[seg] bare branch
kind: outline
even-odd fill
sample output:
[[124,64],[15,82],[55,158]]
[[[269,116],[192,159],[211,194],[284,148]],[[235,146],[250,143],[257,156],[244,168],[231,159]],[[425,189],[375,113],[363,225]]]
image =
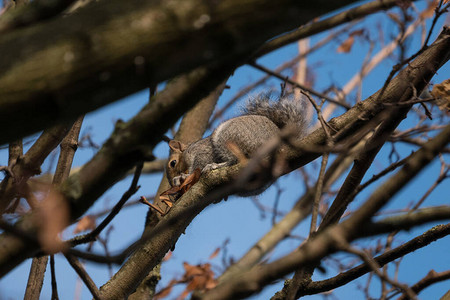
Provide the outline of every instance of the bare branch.
[[103,299],[98,289],[93,281],[82,265],[77,258],[69,254],[65,254],[65,256],[67,260],[72,267],[80,277],[82,279],[86,286],[89,290],[94,298],[94,299],[99,300]]
[[[377,263],[382,266],[403,256],[416,250],[427,246],[431,243],[450,234],[450,224],[434,227],[423,234],[389,251],[374,258]],[[344,285],[349,282],[358,278],[372,270],[366,264],[362,264],[338,275],[332,278],[321,281],[312,282],[297,294],[298,297],[328,291]]]
[[[437,273],[433,270],[431,270],[427,275],[418,282],[412,286],[411,285],[411,290],[412,290],[417,294],[424,289],[433,284],[441,281],[448,280],[450,279],[450,271],[446,271]],[[397,300],[405,300],[408,298],[403,295]]]

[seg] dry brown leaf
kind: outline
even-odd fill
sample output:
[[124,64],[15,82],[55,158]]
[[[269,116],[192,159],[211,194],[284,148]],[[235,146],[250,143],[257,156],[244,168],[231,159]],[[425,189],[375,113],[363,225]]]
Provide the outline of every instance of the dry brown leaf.
[[351,36],[360,36],[364,34],[365,30],[363,29],[357,29],[359,30],[355,30],[350,33]]
[[172,199],[171,201],[169,194],[168,196],[167,194],[165,195],[161,194],[160,196],[160,200],[167,205],[167,206],[171,208],[173,205]]
[[354,36],[350,35],[345,41],[341,43],[339,47],[337,48],[337,52],[340,53],[346,53],[350,52],[354,42]]
[[195,290],[205,290],[213,288],[217,285],[217,281],[214,278],[214,273],[211,269],[211,265],[208,263],[201,265],[191,265],[185,262],[183,265],[186,271],[183,277],[184,282],[188,283],[185,290],[183,292],[177,299],[181,300],[182,299],[186,298],[189,293]]
[[[168,195],[175,195],[180,192],[181,188],[180,186],[174,186],[167,190],[162,192],[160,195],[160,197]],[[169,198],[164,198],[167,199]]]
[[163,203],[164,203],[170,208],[174,207],[173,206],[173,202],[169,199],[161,199]]
[[[196,169],[193,173],[188,176],[180,186],[174,186],[167,190],[162,192],[160,195],[161,200],[166,203],[169,207],[172,207],[172,203],[173,203],[172,199],[167,196],[175,196],[175,199],[187,192],[199,179],[201,174],[201,170],[200,169]],[[170,204],[168,203],[166,202],[170,202]]]
[[189,190],[199,179],[201,174],[201,170],[197,168],[197,169],[193,170],[195,171],[187,177],[180,187],[181,191],[182,189],[182,194],[183,194]]
[[438,105],[439,109],[449,114],[450,110],[450,79],[448,79],[443,81],[443,82],[439,84],[435,84],[431,92],[432,96],[437,100],[434,102]]
[[444,80],[442,83],[434,85],[432,90],[431,93],[435,98],[440,99],[445,99],[449,101],[450,101],[450,79],[446,79],[448,80]]
[[183,262],[183,266],[185,270],[185,275],[184,273],[183,277],[185,280],[189,280],[190,278],[191,277],[199,275],[202,275],[204,272],[201,267],[202,266],[196,265],[190,265],[189,263],[185,262]]
[[181,295],[176,298],[176,300],[182,300],[184,299],[189,295],[190,291],[186,288],[182,293]]
[[205,285],[205,290],[207,290],[212,289],[216,287],[218,283],[214,278],[210,277],[209,277]]
[[215,250],[209,257],[210,260],[216,258],[219,253],[221,248],[219,247],[218,246]]
[[353,45],[355,40],[355,36],[360,36],[364,34],[365,30],[363,29],[358,29],[360,30],[355,30],[349,33],[349,37],[341,43],[337,50],[338,53],[347,53],[351,51]]
[[76,234],[87,230],[91,230],[95,229],[96,225],[96,219],[94,216],[90,215],[86,215],[77,223],[76,228],[75,228],[73,233]]

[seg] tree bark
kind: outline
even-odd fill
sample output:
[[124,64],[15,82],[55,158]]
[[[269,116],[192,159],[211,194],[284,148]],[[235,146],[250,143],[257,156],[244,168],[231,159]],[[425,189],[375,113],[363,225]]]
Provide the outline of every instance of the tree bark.
[[80,9],[74,14],[13,31],[0,37],[0,124],[0,128],[8,128],[0,138],[0,145],[40,130],[62,121],[73,120],[80,115],[147,87],[149,83],[154,84],[171,78],[205,64],[220,64],[226,60],[230,61],[254,51],[268,39],[306,23],[314,18],[355,1],[351,0],[309,2],[290,0],[275,1],[265,0],[251,0],[247,1],[231,0],[214,2],[205,0],[171,1],[112,0],[95,2]]

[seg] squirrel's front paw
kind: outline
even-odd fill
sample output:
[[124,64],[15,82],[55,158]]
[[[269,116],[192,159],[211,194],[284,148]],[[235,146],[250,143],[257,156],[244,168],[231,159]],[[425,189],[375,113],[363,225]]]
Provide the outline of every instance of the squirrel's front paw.
[[182,173],[181,175],[174,177],[172,181],[173,181],[173,186],[181,186],[181,185],[189,175],[189,174]]
[[220,163],[214,163],[208,164],[203,168],[202,173],[205,173],[219,168],[227,166],[228,164],[227,162],[224,162]]

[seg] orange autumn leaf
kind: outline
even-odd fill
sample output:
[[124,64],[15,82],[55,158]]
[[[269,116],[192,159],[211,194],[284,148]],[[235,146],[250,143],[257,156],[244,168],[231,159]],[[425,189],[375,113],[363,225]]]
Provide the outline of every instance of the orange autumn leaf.
[[[180,192],[181,189],[180,186],[174,186],[167,190],[162,192],[160,195],[160,198],[162,198],[162,196],[171,195],[175,195]],[[164,197],[164,199],[169,199],[168,197]]]
[[180,187],[183,192],[183,194],[189,190],[199,179],[201,174],[201,170],[199,169],[195,169],[194,172],[187,177]]
[[357,29],[359,30],[355,30],[350,33],[351,36],[360,36],[364,34],[365,30],[363,29]]
[[340,53],[346,53],[350,52],[351,49],[354,42],[354,38],[353,36],[349,36],[345,41],[341,43],[339,47],[337,48],[337,52]]
[[184,261],[183,265],[185,272],[180,280],[172,279],[169,284],[158,292],[154,297],[154,299],[161,299],[168,296],[172,290],[173,286],[180,283],[185,283],[187,284],[185,289],[176,299],[180,300],[184,299],[192,292],[196,290],[202,291],[214,288],[217,284],[217,280],[214,279],[214,273],[211,269],[211,265],[209,263],[197,265],[191,265]]
[[364,29],[361,29],[353,31],[349,34],[349,37],[343,42],[340,45],[337,49],[337,52],[340,53],[347,53],[351,51],[353,45],[355,40],[355,36],[359,36],[363,35],[364,31]]
[[172,207],[173,200],[168,196],[175,196],[175,199],[179,198],[182,195],[188,191],[199,179],[201,175],[201,173],[200,169],[196,169],[193,173],[188,176],[180,186],[174,186],[167,190],[162,192],[160,195],[160,199],[170,207]]
[[209,257],[210,260],[216,258],[220,251],[220,247],[217,247],[215,250]]
[[173,206],[173,202],[169,199],[162,199],[162,202],[166,204],[169,208],[172,208]]
[[87,230],[91,230],[95,229],[96,225],[96,218],[90,215],[86,215],[77,223],[76,228],[75,228],[73,233],[76,234]]
[[188,176],[180,186],[174,186],[167,190],[162,192],[160,195],[161,199],[170,200],[170,198],[168,197],[164,197],[162,196],[167,196],[176,195],[181,193],[181,195],[188,191],[199,179],[201,174],[201,172],[199,169],[195,169],[193,173]]
[[186,298],[192,291],[197,290],[206,290],[214,288],[217,284],[217,282],[214,278],[214,273],[211,269],[211,265],[208,263],[200,265],[191,265],[185,262],[183,266],[186,272],[183,276],[183,281],[188,283],[185,290],[183,292],[177,299],[181,300]]
[[183,262],[183,266],[185,270],[185,275],[184,273],[183,278],[188,279],[191,277],[195,276],[200,275],[204,272],[200,266],[194,265],[190,265],[189,263],[185,262]]

